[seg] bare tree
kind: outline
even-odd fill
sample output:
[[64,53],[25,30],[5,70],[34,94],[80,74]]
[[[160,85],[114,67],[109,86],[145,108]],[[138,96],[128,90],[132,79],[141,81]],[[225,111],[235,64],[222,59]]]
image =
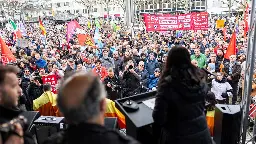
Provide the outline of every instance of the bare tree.
[[92,10],[94,5],[95,5],[98,3],[94,0],[76,0],[76,2],[85,6],[88,12],[88,16],[90,17],[90,13]]
[[126,0],[117,0],[117,4],[122,8],[124,13],[126,13],[126,3],[125,5]]

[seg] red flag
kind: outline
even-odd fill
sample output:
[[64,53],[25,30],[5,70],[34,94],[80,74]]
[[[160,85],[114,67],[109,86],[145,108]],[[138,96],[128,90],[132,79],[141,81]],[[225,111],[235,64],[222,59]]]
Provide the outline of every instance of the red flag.
[[1,54],[1,60],[4,65],[9,63],[10,62],[15,62],[16,60],[15,56],[13,55],[11,51],[6,45],[2,38],[0,38],[0,44],[2,56]]
[[225,54],[225,58],[228,59],[230,59],[228,58],[232,55],[235,55],[236,53],[236,32],[233,32],[229,45]]
[[85,46],[86,36],[85,34],[78,34],[77,37],[78,37],[79,45],[84,46]]
[[247,2],[246,7],[246,9],[244,13],[244,37],[248,36],[247,35],[248,30],[249,30],[248,20],[249,10],[249,6]]

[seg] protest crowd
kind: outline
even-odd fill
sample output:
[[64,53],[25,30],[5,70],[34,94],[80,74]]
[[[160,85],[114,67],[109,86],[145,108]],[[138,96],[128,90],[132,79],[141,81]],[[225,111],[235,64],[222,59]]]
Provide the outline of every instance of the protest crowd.
[[[114,105],[115,100],[151,91],[162,90],[165,79],[161,80],[161,76],[170,74],[166,71],[170,53],[168,52],[173,50],[173,56],[176,49],[185,49],[190,54],[189,59],[191,64],[197,68],[206,75],[207,87],[207,93],[206,102],[211,105],[205,108],[208,128],[210,129],[209,135],[213,133],[213,127],[210,119],[215,104],[237,104],[241,101],[243,86],[243,79],[245,68],[247,42],[248,24],[244,18],[239,16],[226,17],[212,16],[206,18],[207,24],[201,22],[202,28],[197,27],[193,30],[184,28],[175,30],[169,29],[161,31],[160,25],[156,26],[151,25],[147,20],[153,17],[149,15],[145,15],[142,23],[141,21],[138,29],[125,29],[124,23],[116,19],[111,20],[102,18],[89,20],[85,23],[81,24],[78,19],[71,20],[63,23],[56,23],[46,18],[39,18],[39,22],[35,23],[16,22],[12,20],[4,27],[0,28],[1,64],[15,66],[19,68],[17,75],[21,89],[18,104],[19,109],[26,111],[40,111],[42,115],[61,116],[69,117],[72,120],[79,122],[72,118],[71,110],[66,116],[65,102],[64,98],[68,97],[72,93],[78,97],[81,92],[75,91],[84,89],[92,94],[98,93],[101,95],[100,91],[91,90],[90,85],[83,87],[78,79],[79,77],[97,88],[100,87],[98,83],[102,83],[106,92],[106,97],[110,103]],[[54,105],[59,104],[55,108],[54,112],[45,112],[41,107],[48,103]],[[68,79],[69,75],[80,72],[88,72],[89,76],[74,74],[76,78],[70,79],[62,84],[62,79]],[[159,115],[156,109],[153,114],[154,121]],[[176,51],[182,58],[187,52]],[[195,80],[201,81],[202,77],[196,76]],[[189,74],[198,75],[193,69]],[[208,138],[204,143],[211,143]],[[217,22],[224,20],[223,25]],[[67,83],[75,83],[77,87]],[[192,89],[190,95],[195,95]],[[179,56],[174,57],[179,61]],[[184,62],[181,58],[180,63]],[[99,81],[93,80],[99,78]]]

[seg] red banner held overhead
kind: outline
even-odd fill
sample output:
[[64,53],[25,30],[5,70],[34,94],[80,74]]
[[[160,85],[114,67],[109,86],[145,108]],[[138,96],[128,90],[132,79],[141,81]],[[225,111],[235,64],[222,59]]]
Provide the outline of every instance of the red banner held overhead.
[[51,85],[52,87],[52,92],[55,94],[57,94],[56,85],[57,87],[57,76],[55,75],[49,75],[47,76],[43,76],[42,78],[43,84],[46,84],[47,83]]
[[158,31],[177,30],[207,30],[208,28],[208,13],[206,12],[202,12],[200,13],[191,13],[179,15],[163,14],[152,14],[154,15],[148,14],[144,14],[144,20],[147,32],[148,31]]

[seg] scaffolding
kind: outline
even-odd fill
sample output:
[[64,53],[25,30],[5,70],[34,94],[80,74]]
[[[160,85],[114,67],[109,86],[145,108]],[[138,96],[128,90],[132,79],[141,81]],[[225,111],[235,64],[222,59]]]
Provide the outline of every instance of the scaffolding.
[[251,10],[250,23],[248,37],[247,57],[245,73],[244,85],[243,98],[241,103],[242,111],[241,131],[241,142],[242,144],[246,144],[250,141],[252,140],[252,143],[254,144],[254,140],[256,129],[256,123],[254,118],[254,123],[253,132],[251,137],[248,142],[247,140],[248,136],[247,130],[248,130],[249,115],[250,107],[252,99],[250,95],[252,89],[252,85],[253,75],[255,71],[255,67],[256,43],[256,13],[255,15],[256,9],[256,0],[252,0],[252,6]]

